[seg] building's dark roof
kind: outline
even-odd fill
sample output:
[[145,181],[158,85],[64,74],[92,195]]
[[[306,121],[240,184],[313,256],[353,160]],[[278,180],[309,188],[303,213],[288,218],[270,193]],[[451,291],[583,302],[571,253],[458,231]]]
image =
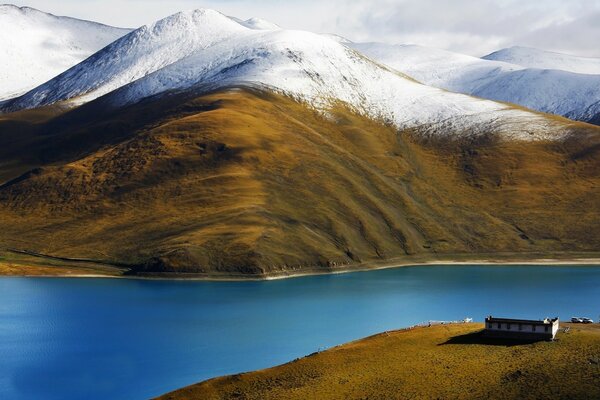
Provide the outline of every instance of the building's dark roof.
[[544,322],[544,320],[530,320],[520,319],[502,318],[498,318],[490,316],[486,317],[485,321],[488,322],[495,322],[518,323],[531,324],[540,325],[544,325],[552,323],[557,320],[558,320],[558,317],[550,319],[548,320],[551,322]]

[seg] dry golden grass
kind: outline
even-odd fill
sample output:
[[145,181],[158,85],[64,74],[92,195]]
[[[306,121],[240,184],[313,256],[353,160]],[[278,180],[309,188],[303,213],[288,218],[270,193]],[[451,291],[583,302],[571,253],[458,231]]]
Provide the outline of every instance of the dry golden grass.
[[162,396],[162,400],[195,399],[261,399],[477,399],[540,399],[544,398],[581,399],[600,398],[600,325],[572,325],[569,333],[559,333],[555,342],[540,342],[528,344],[497,342],[479,337],[478,332],[483,328],[482,324],[436,326],[385,333],[347,344],[270,369],[212,379]]
[[76,276],[120,276],[118,274],[96,269],[88,269],[73,267],[38,265],[18,264],[10,262],[0,262],[0,275],[5,276],[57,276],[61,277]]
[[57,256],[95,259],[107,263],[130,264],[138,272],[188,272],[219,276],[235,274],[261,276],[292,272],[321,271],[374,262],[461,258],[493,253],[511,254],[520,259],[549,252],[563,257],[573,253],[597,253],[600,240],[600,130],[584,124],[572,126],[572,138],[562,142],[502,142],[492,134],[476,140],[424,139],[416,132],[396,132],[392,127],[361,117],[339,105],[325,119],[302,104],[271,93],[237,89],[224,91],[190,99],[173,97],[110,113],[97,101],[43,123],[21,139],[12,141],[26,117],[0,120],[0,128],[6,145],[0,164],[0,179],[13,180],[25,168],[42,167],[0,188],[0,248],[24,249]]
[[0,253],[0,275],[5,276],[111,276],[121,276],[127,273],[127,269],[109,265],[80,261],[74,261],[51,259],[44,257],[39,257],[23,254],[18,254],[10,252]]

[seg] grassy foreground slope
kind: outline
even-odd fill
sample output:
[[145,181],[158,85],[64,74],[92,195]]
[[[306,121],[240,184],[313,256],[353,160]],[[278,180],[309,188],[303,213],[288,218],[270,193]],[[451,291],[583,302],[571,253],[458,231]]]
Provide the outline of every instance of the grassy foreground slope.
[[212,379],[162,396],[163,400],[194,399],[359,399],[540,399],[544,398],[583,399],[600,398],[600,326],[573,325],[569,333],[559,333],[555,342],[541,342],[530,344],[496,342],[479,337],[482,324],[445,325],[385,333],[347,344],[270,369]]
[[255,90],[231,89],[197,97],[172,96],[109,112],[100,99],[65,114],[50,108],[0,116],[0,137],[0,249],[26,250],[58,257],[88,259],[128,266],[138,273],[190,272],[208,276],[260,276],[329,270],[374,262],[488,257],[525,258],[542,255],[564,256],[597,253],[600,233],[600,128],[559,120],[572,134],[560,141],[502,141],[497,132],[473,138],[458,132],[429,135],[435,128],[397,132],[393,127],[362,117],[339,105],[326,118],[287,97]]

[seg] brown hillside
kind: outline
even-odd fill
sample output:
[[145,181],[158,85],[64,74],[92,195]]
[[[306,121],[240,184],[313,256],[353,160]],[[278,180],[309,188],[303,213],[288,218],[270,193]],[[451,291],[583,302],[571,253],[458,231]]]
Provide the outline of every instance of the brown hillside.
[[556,342],[518,343],[481,338],[480,331],[484,324],[461,324],[418,328],[413,330],[389,332],[347,344],[270,369],[212,379],[162,396],[162,400],[193,399],[211,400],[226,399],[409,399],[596,399],[600,396],[600,331],[599,325],[572,325],[568,334],[559,331]]
[[393,259],[408,260],[504,253],[523,258],[530,254],[565,254],[600,250],[600,129],[583,124],[572,124],[570,138],[559,142],[505,142],[492,133],[482,138],[456,140],[456,131],[438,139],[411,132],[396,132],[393,128],[359,116],[340,106],[325,118],[287,97],[257,91],[233,89],[190,99],[175,96],[146,102],[117,112],[107,110],[101,100],[62,115],[56,110],[37,111],[35,118],[26,112],[1,117],[0,179],[5,182],[0,188],[0,248],[28,250],[55,256],[85,258],[132,265],[136,272],[183,272],[264,275],[296,271],[327,270],[345,265]]

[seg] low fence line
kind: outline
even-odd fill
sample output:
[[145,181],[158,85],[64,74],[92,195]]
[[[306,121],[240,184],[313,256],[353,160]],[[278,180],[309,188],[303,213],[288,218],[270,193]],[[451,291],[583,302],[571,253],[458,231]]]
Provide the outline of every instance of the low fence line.
[[[472,318],[466,318],[462,320],[444,321],[436,321],[432,320],[415,324],[410,326],[393,330],[392,332],[405,331],[411,330],[416,328],[427,327],[438,325],[461,324],[474,322]],[[329,349],[325,346],[320,346],[316,352],[310,354],[310,356],[320,353]],[[335,348],[343,346],[345,344],[338,344],[329,348]],[[380,334],[384,334],[387,336],[389,336],[390,331],[385,331]]]
[[460,324],[473,322],[472,318],[466,318],[462,320],[442,321],[438,321],[432,320],[424,322],[414,325],[416,327],[431,326],[435,325],[456,324]]
[[[466,318],[462,320],[441,321],[431,320],[415,324],[407,327],[394,330],[395,331],[400,331],[411,330],[417,328],[424,327],[428,327],[437,325],[460,324],[469,323],[473,322],[473,318]],[[389,334],[389,331],[385,331],[384,333]]]

